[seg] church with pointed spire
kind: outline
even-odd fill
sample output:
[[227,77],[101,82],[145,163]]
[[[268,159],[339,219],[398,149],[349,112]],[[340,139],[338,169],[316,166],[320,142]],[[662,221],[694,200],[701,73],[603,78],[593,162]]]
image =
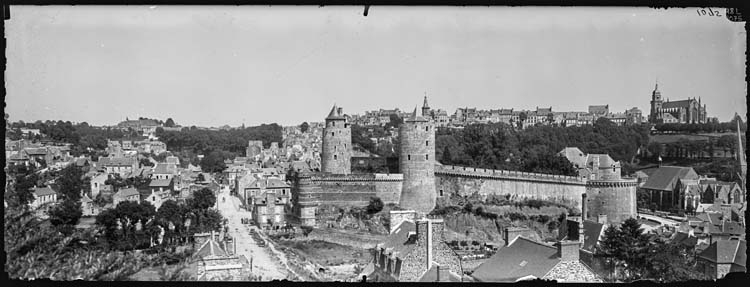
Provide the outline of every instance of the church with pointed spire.
[[684,100],[672,101],[668,98],[664,101],[658,87],[658,81],[652,93],[652,98],[650,104],[650,108],[649,122],[653,124],[668,123],[706,123],[708,119],[706,109],[706,105],[701,103],[701,99],[689,98]]

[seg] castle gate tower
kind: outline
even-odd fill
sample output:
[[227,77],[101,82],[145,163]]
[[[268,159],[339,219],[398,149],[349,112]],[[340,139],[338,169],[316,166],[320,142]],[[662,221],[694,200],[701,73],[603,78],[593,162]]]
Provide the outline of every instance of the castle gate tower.
[[435,185],[434,167],[435,163],[435,130],[434,123],[417,114],[416,107],[410,118],[406,119],[399,129],[400,145],[399,165],[403,176],[403,186],[400,201],[400,207],[409,210],[414,210],[420,213],[428,213],[434,209],[437,195]]
[[323,131],[321,161],[321,172],[329,172],[333,174],[351,174],[351,157],[352,153],[351,138],[351,129],[343,114],[343,109],[334,105],[331,111],[325,120],[326,124]]

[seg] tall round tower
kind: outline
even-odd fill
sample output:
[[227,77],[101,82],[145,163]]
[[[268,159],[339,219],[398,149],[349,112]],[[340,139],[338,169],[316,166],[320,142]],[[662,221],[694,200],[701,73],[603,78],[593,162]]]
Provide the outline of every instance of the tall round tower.
[[334,105],[331,111],[325,120],[326,124],[323,131],[321,159],[321,171],[336,174],[349,174],[351,171],[351,157],[352,153],[351,138],[351,129],[344,116],[341,108]]
[[399,160],[400,170],[403,175],[403,186],[400,201],[400,207],[407,209],[414,210],[420,213],[428,213],[434,209],[436,202],[436,192],[434,172],[435,158],[435,129],[434,124],[418,114],[416,107],[413,114],[403,122],[399,130],[400,144],[400,151]]

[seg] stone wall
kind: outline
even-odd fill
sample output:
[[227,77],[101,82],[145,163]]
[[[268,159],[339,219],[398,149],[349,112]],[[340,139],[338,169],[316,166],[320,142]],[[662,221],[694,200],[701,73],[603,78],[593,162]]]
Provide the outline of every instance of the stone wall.
[[351,138],[351,129],[344,119],[326,119],[326,125],[323,131],[321,154],[321,171],[336,174],[351,174],[351,157],[352,153]]
[[538,176],[527,173],[515,173],[511,175],[496,175],[467,172],[460,173],[436,171],[435,182],[438,195],[442,192],[445,197],[455,193],[461,196],[470,196],[476,192],[485,200],[489,195],[504,196],[508,194],[515,199],[535,199],[552,200],[570,203],[581,211],[581,195],[586,192],[586,181],[573,177]]
[[375,180],[373,181],[375,188],[376,196],[382,200],[384,204],[390,204],[388,203],[398,204],[399,202],[403,186],[403,174],[375,174]]
[[611,181],[593,180],[588,182],[587,191],[587,195],[588,217],[596,221],[599,215],[606,215],[606,224],[618,224],[631,217],[636,217],[637,213],[636,202],[637,204],[636,194],[637,184],[636,180],[625,180]]
[[427,213],[433,210],[436,203],[435,182],[434,178],[435,160],[435,128],[433,123],[427,121],[413,120],[407,119],[401,126],[399,130],[400,145],[399,164],[400,171],[403,175],[403,189],[399,205],[403,208],[417,211],[421,213]]
[[444,234],[444,224],[442,220],[419,220],[417,223],[417,236],[416,245],[410,254],[405,257],[400,269],[399,281],[404,282],[413,282],[418,280],[429,268],[433,262],[458,275],[462,275],[463,273],[459,256],[445,243]]

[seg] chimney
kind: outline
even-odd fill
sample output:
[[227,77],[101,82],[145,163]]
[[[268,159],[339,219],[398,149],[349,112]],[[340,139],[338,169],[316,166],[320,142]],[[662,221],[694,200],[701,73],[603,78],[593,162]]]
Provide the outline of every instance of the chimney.
[[558,251],[558,255],[562,261],[579,261],[579,251],[581,243],[578,241],[569,241],[566,240],[557,242]]
[[582,193],[582,215],[581,213],[582,220],[584,220],[588,219],[588,210],[587,199],[587,195],[586,193]]
[[601,224],[607,224],[608,216],[605,214],[599,214],[597,217],[597,222]]
[[521,235],[525,234],[530,231],[528,228],[522,227],[508,227],[504,229],[504,234],[505,246],[507,246],[517,237]]
[[417,244],[419,246],[423,246],[427,248],[427,254],[426,259],[427,269],[429,269],[430,262],[432,261],[432,249],[431,242],[430,238],[431,234],[430,230],[431,226],[429,220],[425,219],[421,219],[416,222]]

